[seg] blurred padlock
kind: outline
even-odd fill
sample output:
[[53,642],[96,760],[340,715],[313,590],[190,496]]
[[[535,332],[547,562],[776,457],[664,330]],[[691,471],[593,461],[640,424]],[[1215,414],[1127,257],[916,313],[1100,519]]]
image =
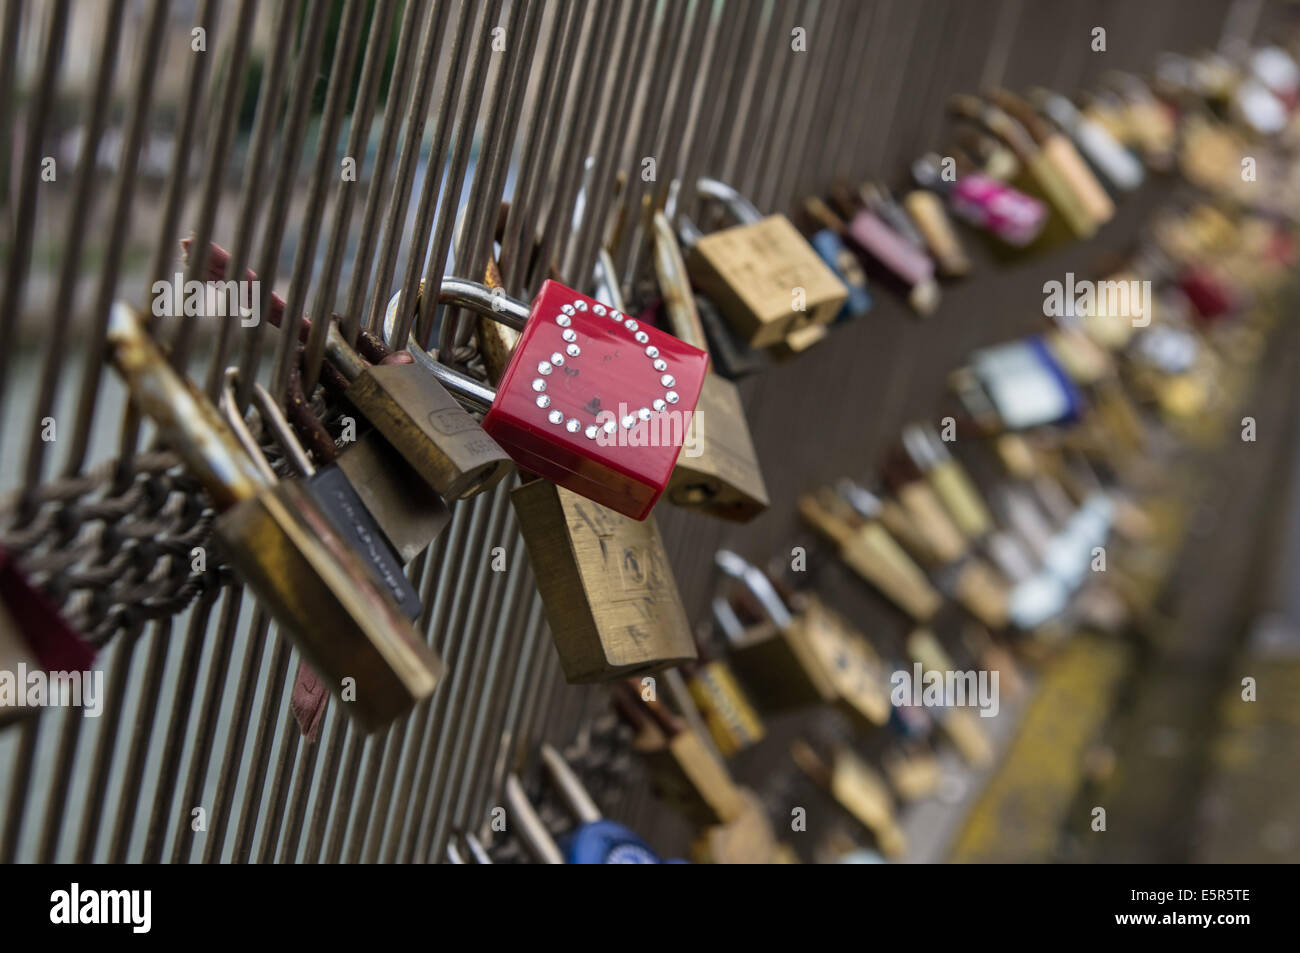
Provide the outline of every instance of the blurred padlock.
[[1034,140],[1039,149],[1053,164],[1072,189],[1081,205],[1098,227],[1115,217],[1114,203],[1068,137],[1053,127],[1025,100],[1006,89],[995,89],[989,95],[991,100],[1019,122]]
[[[938,307],[942,294],[935,278],[935,264],[925,250],[902,235],[873,209],[864,205],[860,197],[847,187],[838,186],[832,196],[844,223],[842,238],[860,255],[870,274],[885,281],[905,294],[909,304],[918,315],[928,315]],[[833,220],[824,215],[828,224]]]
[[175,372],[146,332],[140,318],[126,305],[114,304],[108,328],[109,357],[125,381],[136,409],[154,421],[163,440],[180,455],[220,512],[213,531],[233,566],[336,694],[347,692],[346,707],[367,730],[389,723],[434,692],[442,666],[406,620],[391,597],[374,586],[370,572],[301,485],[292,481],[270,482],[256,466],[206,397]]
[[737,680],[730,666],[722,659],[708,658],[701,649],[698,663],[687,663],[682,666],[689,694],[702,716],[706,727],[723,757],[728,757],[760,741],[766,735],[763,721]]
[[766,623],[751,631],[729,632],[728,659],[761,709],[775,711],[834,702],[837,697],[835,683],[825,668],[818,651],[810,641],[802,618],[792,613],[764,573],[734,552],[720,549],[715,555],[715,563],[726,576],[740,583],[766,617]]
[[795,762],[806,775],[830,794],[835,801],[872,834],[881,853],[890,860],[900,860],[907,851],[908,841],[899,823],[888,787],[877,771],[844,746],[835,746],[829,764],[805,739],[797,739],[791,743],[791,754]]
[[786,338],[795,324],[825,325],[833,320],[847,298],[848,290],[784,215],[764,216],[734,189],[714,179],[702,178],[694,185],[701,196],[719,201],[738,224],[705,235],[684,219],[681,224],[688,271],[693,282],[718,305],[742,339],[752,347],[773,346]]
[[624,681],[614,687],[614,700],[622,716],[638,730],[633,745],[646,762],[657,796],[696,825],[703,826],[732,821],[740,815],[742,806],[740,791],[724,766],[699,735],[658,701],[646,701],[635,684]]
[[915,620],[930,619],[943,603],[942,597],[925,575],[880,520],[882,504],[876,498],[874,504],[864,497],[854,503],[861,508],[861,513],[828,487],[801,496],[798,505],[801,516],[820,533],[834,544],[842,561],[883,595]]

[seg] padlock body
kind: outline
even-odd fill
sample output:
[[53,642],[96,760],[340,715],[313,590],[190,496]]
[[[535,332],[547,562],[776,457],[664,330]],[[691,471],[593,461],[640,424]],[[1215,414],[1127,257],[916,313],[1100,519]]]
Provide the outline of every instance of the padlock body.
[[697,826],[731,822],[743,812],[743,803],[741,792],[717,758],[693,730],[686,729],[650,748],[643,751],[656,796]]
[[699,709],[711,736],[724,757],[728,757],[760,741],[765,736],[765,728],[761,719],[725,662],[716,660],[702,664],[692,674],[687,685],[692,698]]
[[765,510],[770,503],[738,391],[734,384],[710,372],[703,383],[696,414],[692,417],[691,428],[670,480],[668,498],[675,505],[701,510],[728,520],[746,522]]
[[391,596],[407,619],[415,619],[421,611],[421,605],[414,587],[404,574],[400,560],[371,514],[346,476],[337,466],[331,465],[316,472],[306,482],[307,489],[319,507],[331,520],[342,538],[361,558],[376,586]]
[[379,590],[359,556],[342,540],[330,519],[321,511],[304,486],[292,481],[281,483],[224,511],[214,523],[215,535],[234,568],[330,688],[341,699],[346,678],[356,694],[343,700],[345,710],[370,731],[398,718],[435,691],[442,665],[419,637],[388,594]]
[[345,395],[434,491],[452,500],[478,494],[498,483],[510,466],[509,456],[427,370],[416,364],[371,365],[348,388]]
[[800,318],[817,325],[831,322],[848,297],[848,290],[786,217],[774,214],[752,224],[738,225],[702,236],[687,253],[686,262],[693,284],[715,301],[743,340],[753,347],[765,347],[779,343]]
[[697,404],[708,365],[707,353],[549,279],[542,285],[512,357],[497,386],[497,397],[483,421],[483,429],[508,451],[519,466],[636,520],[644,519],[667,486]]
[[797,619],[788,628],[780,630],[770,623],[765,623],[748,632],[743,643],[731,647],[729,658],[731,665],[760,709],[773,712],[831,703],[836,699],[835,687],[818,654],[803,630],[801,620]]
[[408,563],[428,547],[450,521],[450,512],[445,502],[378,433],[371,431],[339,455],[336,464],[373,518],[402,563]]
[[656,522],[631,519],[539,478],[512,490],[512,500],[566,679],[572,683],[601,681],[669,667],[696,657],[696,648]]

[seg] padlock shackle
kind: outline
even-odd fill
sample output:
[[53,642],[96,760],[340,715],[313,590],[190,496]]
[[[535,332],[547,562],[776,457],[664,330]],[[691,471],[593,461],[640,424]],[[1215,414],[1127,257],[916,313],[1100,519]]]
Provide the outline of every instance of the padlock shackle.
[[[414,362],[433,374],[440,384],[455,397],[475,410],[486,411],[490,409],[496,397],[496,391],[466,375],[442,364],[426,351],[415,338],[414,333],[409,333],[406,350],[412,355]],[[396,330],[398,292],[386,308],[383,332],[384,339],[390,342]],[[484,286],[458,279],[448,279],[464,285],[478,288],[492,297],[491,291]],[[465,300],[457,300],[456,304],[464,304]],[[465,305],[477,311],[477,306]],[[505,296],[497,295],[495,299],[500,300]],[[505,298],[515,304],[520,304],[512,299]]]
[[880,500],[877,496],[855,482],[847,478],[841,478],[836,485],[836,490],[840,497],[856,512],[865,519],[877,519],[883,507]]
[[743,195],[733,187],[717,179],[702,176],[696,183],[697,194],[702,198],[709,198],[721,203],[740,224],[755,224],[764,218],[763,214]]
[[541,753],[544,766],[548,774],[568,808],[580,824],[593,823],[602,819],[602,813],[577,775],[553,746],[547,744],[542,746]]
[[759,569],[732,551],[722,549],[715,552],[715,564],[728,576],[742,583],[758,602],[773,623],[780,629],[785,630],[793,623],[794,618],[768,577]]
[[229,366],[224,373],[218,407],[236,438],[264,478],[270,483],[277,482],[277,477],[263,455],[246,422],[239,410],[235,392],[238,383],[239,369],[235,366]]
[[438,299],[439,304],[463,307],[519,331],[523,330],[532,311],[529,306],[481,283],[464,279],[444,277],[441,281]]
[[617,276],[617,270],[608,248],[602,246],[597,253],[597,260],[593,267],[594,297],[598,300],[620,312],[626,313],[626,305]]
[[721,596],[716,596],[712,601],[712,613],[715,621],[729,643],[733,645],[740,645],[744,640],[745,632],[743,624],[729,601]]
[[316,472],[316,468],[305,450],[297,439],[287,418],[269,391],[261,383],[255,383],[252,396],[263,421],[282,450],[290,459],[295,469],[304,477],[312,477]]

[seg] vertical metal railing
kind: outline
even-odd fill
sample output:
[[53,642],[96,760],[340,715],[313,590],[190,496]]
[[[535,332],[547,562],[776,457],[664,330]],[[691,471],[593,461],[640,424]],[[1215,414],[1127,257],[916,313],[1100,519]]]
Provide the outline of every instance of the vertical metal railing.
[[[77,619],[109,618],[101,593],[122,559],[181,519],[175,497],[141,509],[131,480],[159,462],[149,429],[128,414],[120,388],[102,370],[108,305],[116,298],[142,304],[156,278],[203,276],[210,239],[231,251],[227,277],[258,271],[264,314],[273,289],[285,295],[288,315],[338,313],[346,336],[378,327],[391,292],[412,296],[422,275],[483,273],[497,235],[506,291],[527,298],[553,263],[570,283],[587,290],[598,249],[610,244],[626,291],[645,277],[647,206],[663,203],[671,183],[711,173],[732,182],[766,210],[797,211],[803,198],[841,180],[901,176],[916,153],[939,145],[946,97],[983,86],[1050,84],[1072,93],[1107,69],[1145,70],[1157,49],[1212,46],[1228,10],[1227,0],[1154,0],[1148,4],[933,0],[636,0],[584,3],[573,0],[242,0],[229,4],[156,0],[5,0],[0,17],[0,167],[4,259],[0,277],[0,539],[28,557]],[[455,508],[450,527],[409,569],[426,608],[418,623],[449,672],[434,697],[389,730],[365,737],[331,704],[315,742],[304,741],[287,708],[298,654],[231,578],[177,589],[184,533],[135,582],[156,585],[159,606],[121,607],[101,653],[108,689],[103,717],[53,710],[0,732],[0,860],[439,861],[462,831],[484,832],[510,770],[531,774],[540,742],[582,746],[607,706],[602,688],[564,684],[503,486]],[[712,549],[722,542],[762,558],[794,535],[793,493],[815,475],[863,469],[887,433],[942,385],[918,370],[1016,328],[1014,316],[969,293],[962,319],[917,326],[887,302],[835,347],[741,385],[777,508],[758,524],[740,529],[669,511],[660,517],[687,608],[703,619]],[[227,364],[240,363],[241,407],[257,379],[282,397],[295,351],[293,334],[183,319],[159,323],[176,363],[214,394]],[[445,321],[437,343],[429,295],[413,320],[421,338],[459,361],[469,340],[466,322]],[[630,780],[619,811],[652,834],[661,817],[642,786]],[[327,322],[316,321],[307,346],[307,388],[316,384]],[[1105,59],[1086,52],[1094,22],[1111,35]],[[696,214],[690,187],[682,188],[678,208]],[[181,237],[194,237],[188,264],[178,254]],[[45,418],[57,421],[57,440],[42,437]],[[184,610],[165,610],[169,584]]]

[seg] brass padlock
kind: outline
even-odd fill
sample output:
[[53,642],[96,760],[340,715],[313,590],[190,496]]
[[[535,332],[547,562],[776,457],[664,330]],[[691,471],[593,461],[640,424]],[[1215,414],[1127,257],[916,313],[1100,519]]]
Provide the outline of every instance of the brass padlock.
[[[723,757],[728,757],[762,740],[766,730],[761,718],[725,660],[707,658],[701,649],[699,663],[688,663],[682,667],[689,695],[702,716],[706,728]],[[736,631],[740,624],[737,619],[732,632]],[[722,603],[730,611],[729,603]]]
[[683,244],[687,246],[686,262],[692,281],[720,307],[741,338],[754,348],[779,344],[799,322],[822,326],[832,321],[848,297],[848,290],[826,265],[785,215],[764,216],[731,186],[704,177],[695,184],[699,195],[720,201],[740,224],[704,235],[695,226],[682,219]]
[[789,849],[776,838],[774,826],[756,792],[748,788],[739,788],[741,810],[737,817],[727,822],[706,827],[691,843],[691,856],[695,863],[718,864],[768,864],[789,862]]
[[943,598],[879,518],[881,507],[877,499],[875,516],[859,513],[832,490],[824,488],[814,493],[801,496],[798,505],[801,516],[836,546],[841,560],[888,599],[919,622],[931,618],[943,603]]
[[697,657],[690,627],[654,516],[639,522],[544,480],[532,478],[510,492],[565,676],[572,683],[592,682],[669,667]]
[[998,572],[971,548],[930,485],[910,463],[896,457],[888,473],[901,505],[892,505],[888,499],[876,501],[868,492],[846,480],[836,487],[850,505],[863,507],[859,511],[866,518],[877,518],[910,549],[912,555],[930,568],[940,591],[955,598],[964,607],[991,628],[1000,629],[1007,624],[1007,586]]
[[[958,95],[950,99],[950,107],[957,114],[980,123],[1012,149],[1021,165],[1021,174],[1012,182],[1016,186],[1038,194],[1048,201],[1072,236],[1077,239],[1088,239],[1097,232],[1098,221],[1080,197],[1075,186],[1060,169],[1053,157],[1043,150],[1023,124],[1003,110],[974,96]],[[1041,240],[1046,244],[1059,242],[1063,237],[1060,231],[1049,225]]]
[[327,355],[350,382],[344,395],[438,494],[449,499],[466,498],[491,488],[508,472],[513,460],[444,387],[422,367],[413,363],[367,364],[346,342],[336,325],[331,324],[327,339]]
[[1083,208],[1099,227],[1107,222],[1115,215],[1115,206],[1112,200],[1069,138],[1055,128],[1028,102],[1007,89],[996,89],[989,94],[992,101],[1021,123],[1043,153],[1052,163],[1074,192]]
[[300,485],[293,481],[271,482],[261,473],[209,401],[194,386],[179,376],[150,338],[138,316],[129,307],[114,304],[108,327],[109,358],[126,382],[136,408],[155,422],[162,439],[180,455],[221,512],[214,524],[214,534],[237,571],[336,694],[353,685],[356,698],[347,697],[345,706],[367,730],[382,727],[434,692],[442,665],[419,637],[389,595],[377,588],[364,564]]
[[635,683],[623,682],[615,686],[614,699],[620,713],[638,730],[633,745],[646,762],[657,796],[697,826],[732,822],[742,813],[743,805],[740,791],[724,766],[696,732],[656,701],[645,701]]
[[[739,522],[748,522],[768,507],[769,501],[737,386],[710,370],[706,376],[687,437],[666,492],[671,503]],[[657,211],[654,218],[654,262],[671,332],[688,343],[707,351],[707,343],[678,245],[666,215]]]
[[[977,769],[987,768],[993,761],[995,753],[992,739],[969,708],[943,707],[935,709],[936,720],[953,746],[967,763]],[[907,638],[907,648],[914,661],[926,672],[947,672],[956,670],[954,662],[931,631],[922,628],[912,631]]]
[[827,607],[815,593],[807,591],[798,594],[798,604],[806,635],[836,690],[835,706],[855,728],[867,732],[888,724],[890,717],[889,676],[882,661],[871,645],[843,616]]
[[992,517],[965,469],[953,456],[935,430],[927,425],[913,424],[904,428],[902,436],[903,444],[912,460],[923,470],[929,483],[962,533],[972,542],[981,540],[994,529]]
[[837,803],[873,835],[881,853],[891,860],[901,859],[907,851],[908,841],[898,821],[895,807],[886,782],[874,768],[844,746],[835,746],[829,765],[805,739],[796,739],[791,744],[791,755],[797,765],[816,783],[827,791]]
[[754,629],[741,632],[727,631],[729,660],[760,708],[774,711],[835,702],[838,696],[836,685],[806,631],[805,620],[791,612],[764,573],[730,550],[719,550],[715,555],[715,563],[726,576],[741,583],[766,617],[766,622]]

